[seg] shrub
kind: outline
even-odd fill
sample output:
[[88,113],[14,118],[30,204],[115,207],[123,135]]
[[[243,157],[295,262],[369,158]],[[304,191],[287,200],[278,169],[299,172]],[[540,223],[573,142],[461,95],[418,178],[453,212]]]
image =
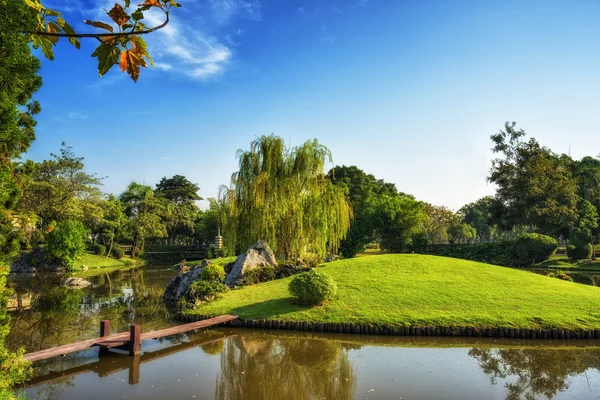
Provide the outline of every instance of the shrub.
[[87,231],[81,222],[68,220],[58,223],[54,229],[47,234],[47,243],[46,247],[50,257],[69,269],[71,269],[77,260],[85,251],[85,243],[87,235]]
[[423,232],[419,232],[412,235],[411,239],[412,243],[412,249],[419,248],[423,248],[427,247],[428,243],[428,239],[427,234]]
[[514,246],[515,257],[518,261],[518,263],[528,265],[547,260],[551,256],[554,254],[558,246],[557,241],[553,238],[545,235],[533,233],[526,233],[522,235],[515,241]]
[[93,245],[93,253],[99,256],[105,256],[106,254],[106,247],[103,245],[97,243]]
[[118,260],[122,259],[124,256],[124,251],[121,247],[117,246],[114,246],[111,252],[113,257]]
[[222,283],[217,281],[198,280],[191,284],[188,290],[186,297],[187,302],[193,304],[197,302],[204,302],[213,300],[219,293],[227,292],[228,287]]
[[304,303],[314,305],[322,304],[333,300],[337,292],[337,286],[332,278],[326,274],[316,270],[312,270],[308,272],[296,275],[289,284],[289,290],[293,297]]
[[223,266],[215,264],[207,264],[203,269],[200,274],[200,280],[208,282],[217,282],[222,283],[225,278],[225,272]]
[[263,267],[259,267],[246,271],[241,279],[240,284],[245,285],[250,285],[270,281],[276,279],[276,271],[274,266],[265,266]]
[[307,252],[303,253],[301,258],[306,264],[312,268],[318,267],[320,263],[321,264],[323,260],[315,253],[314,253]]
[[[593,252],[593,248],[590,242],[589,244],[590,236],[590,231],[586,229],[583,230],[576,227],[571,234],[569,242],[571,243],[567,248],[567,256],[573,260],[590,259]],[[575,248],[570,249],[571,246]]]

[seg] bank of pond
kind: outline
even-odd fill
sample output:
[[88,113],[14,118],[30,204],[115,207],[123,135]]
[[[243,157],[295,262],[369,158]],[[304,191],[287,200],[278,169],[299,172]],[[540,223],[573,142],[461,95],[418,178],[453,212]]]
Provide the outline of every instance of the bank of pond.
[[[91,392],[98,398],[163,398],[167,394],[173,398],[262,399],[281,397],[294,399],[315,398],[381,399],[398,398],[520,398],[528,395],[563,398],[588,398],[600,389],[600,341],[584,339],[569,341],[551,330],[593,331],[600,326],[598,288],[521,271],[462,260],[420,255],[383,255],[331,262],[318,268],[334,278],[338,286],[338,297],[329,305],[310,307],[292,302],[287,291],[288,278],[240,288],[179,317],[191,319],[228,313],[240,315],[239,327],[226,327],[143,342],[141,358],[114,354],[99,358],[96,349],[35,363],[36,375],[23,389],[30,398],[88,398]],[[5,344],[12,350],[23,348],[29,353],[98,336],[100,320],[111,320],[113,332],[127,332],[131,323],[140,324],[143,332],[160,329],[182,323],[166,307],[162,299],[166,284],[178,273],[170,266],[146,265],[138,268],[114,270],[86,278],[92,285],[79,290],[61,287],[58,279],[41,274],[13,281],[15,310],[11,311],[11,331]],[[489,328],[521,328],[533,332],[548,332],[548,340],[521,339],[521,330],[506,331],[505,337],[479,337],[478,326]],[[455,327],[474,337],[429,337],[443,326]],[[285,323],[298,324],[296,330],[281,330]],[[416,336],[390,336],[395,333],[409,334],[411,325]]]

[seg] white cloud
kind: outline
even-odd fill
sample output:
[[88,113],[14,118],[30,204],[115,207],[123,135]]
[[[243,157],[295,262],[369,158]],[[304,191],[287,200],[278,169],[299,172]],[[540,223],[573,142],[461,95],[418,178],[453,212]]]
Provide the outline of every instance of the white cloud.
[[172,65],[167,63],[155,62],[154,64],[156,68],[161,70],[168,71],[172,69],[173,67]]
[[214,17],[218,23],[223,24],[228,23],[233,17],[240,16],[255,20],[259,20],[261,17],[261,3],[257,0],[211,0],[211,6]]
[[68,113],[68,119],[79,120],[84,120],[88,119],[88,115],[78,112],[72,112]]

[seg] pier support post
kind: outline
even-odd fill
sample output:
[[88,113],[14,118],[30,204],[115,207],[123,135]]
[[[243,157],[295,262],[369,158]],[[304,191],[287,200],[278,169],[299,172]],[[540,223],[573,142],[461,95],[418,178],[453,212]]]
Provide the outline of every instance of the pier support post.
[[134,356],[131,360],[131,364],[129,367],[129,384],[132,385],[138,384],[140,379],[140,356],[139,354]]
[[140,325],[136,325],[132,324],[130,327],[130,334],[129,351],[129,355],[133,356],[135,355],[139,355],[141,350],[141,332]]
[[[110,320],[102,320],[100,323],[100,337],[105,337],[110,336],[111,332],[111,327]],[[109,349],[105,347],[100,347],[99,350],[99,355],[104,355],[108,353]]]

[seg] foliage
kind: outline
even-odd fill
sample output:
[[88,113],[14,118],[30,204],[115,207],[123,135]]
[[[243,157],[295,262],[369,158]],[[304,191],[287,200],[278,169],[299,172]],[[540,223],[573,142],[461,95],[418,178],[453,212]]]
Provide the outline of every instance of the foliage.
[[567,248],[567,256],[573,260],[587,259],[591,258],[593,252],[593,248],[590,242],[591,232],[586,229],[574,228],[569,240],[570,244]]
[[197,216],[200,210],[194,201],[203,199],[196,193],[200,190],[197,185],[191,182],[181,175],[176,175],[171,178],[163,177],[157,185],[154,192],[156,197],[165,200],[165,209],[161,216],[168,233],[168,239],[171,244],[175,243],[178,237],[191,237],[194,233]]
[[503,224],[509,228],[515,225],[533,225],[538,227],[545,233],[553,234],[575,222],[577,216],[578,188],[576,182],[572,177],[571,168],[567,158],[557,156],[548,149],[541,146],[533,137],[526,142],[521,140],[525,135],[525,131],[515,129],[516,122],[511,124],[507,122],[503,131],[491,136],[494,143],[493,152],[501,154],[502,158],[493,159],[488,181],[497,185],[496,198],[501,208]]
[[442,244],[422,246],[413,246],[413,251],[417,253],[428,254],[471,260],[506,266],[518,266],[529,265],[546,260],[556,251],[557,243],[555,239],[544,235],[527,233],[520,236],[516,239],[487,243],[459,244]]
[[458,213],[462,220],[462,222],[470,225],[475,229],[477,242],[487,242],[494,239],[495,228],[493,218],[494,200],[491,196],[486,196],[464,206],[458,211]]
[[468,243],[472,241],[476,238],[477,234],[476,233],[476,229],[470,225],[466,223],[460,223],[462,224],[457,224],[450,226],[447,230],[451,242],[457,243]]
[[[100,44],[91,55],[98,58],[98,71],[100,76],[106,74],[115,64],[119,64],[122,72],[126,71],[135,82],[139,79],[140,67],[147,67],[147,63],[154,64],[147,50],[147,44],[141,36],[165,27],[169,21],[169,13],[172,7],[177,8],[181,6],[173,0],[146,0],[133,11],[129,12],[130,0],[124,0],[124,6],[117,3],[109,10],[104,10],[112,22],[83,20],[85,24],[103,30],[99,34],[84,34],[76,33],[72,27],[67,23],[61,13],[43,6],[39,0],[25,0],[25,4],[31,9],[37,18],[37,23],[33,28],[22,30],[28,41],[32,43],[34,48],[40,48],[47,59],[54,60],[54,47],[58,42],[60,37],[67,37],[70,43],[79,49],[80,45],[79,37],[93,37],[99,40]],[[165,15],[165,22],[155,27],[149,28],[143,23],[145,11],[152,10],[162,10]]]
[[425,202],[422,207],[423,217],[421,221],[422,225],[422,229],[427,235],[430,243],[441,243],[447,241],[447,231],[449,227],[457,223],[458,219],[457,215],[445,206],[435,206]]
[[241,285],[251,285],[276,279],[276,271],[275,267],[271,266],[264,266],[251,269],[245,272],[240,282]]
[[119,260],[123,258],[125,253],[125,252],[122,248],[117,246],[112,249],[112,255],[115,259]]
[[274,319],[288,321],[305,321],[329,323],[360,323],[383,324],[400,327],[408,325],[431,326],[516,327],[527,329],[598,329],[600,325],[600,298],[595,287],[575,284],[525,271],[458,259],[415,254],[391,254],[340,260],[318,268],[331,276],[338,285],[337,300],[326,307],[308,307],[289,300],[288,284],[292,278],[277,280],[230,291],[214,302],[198,307],[193,313],[208,315],[236,314],[245,319]]
[[105,256],[106,254],[106,247],[103,245],[97,243],[93,245],[93,253],[100,256]]
[[191,284],[186,295],[186,300],[188,304],[194,304],[197,302],[205,302],[213,300],[218,295],[227,291],[228,287],[221,282],[216,281],[198,280]]
[[108,246],[107,256],[113,255],[116,250],[115,242],[120,239],[121,240],[128,221],[124,211],[125,210],[125,206],[118,198],[111,194],[110,194],[100,204],[103,210],[103,217],[95,224],[93,224],[92,232],[95,237],[99,237],[107,248]]
[[47,243],[46,248],[50,257],[69,269],[71,269],[80,256],[84,255],[85,249],[85,244],[88,232],[81,222],[75,221],[67,220],[59,222],[56,226],[47,236]]
[[555,252],[558,246],[557,242],[554,238],[544,235],[533,233],[528,233],[520,236],[514,243],[514,253],[518,260],[519,264],[523,264],[528,265],[531,260],[531,264],[549,259]]
[[267,240],[278,254],[287,260],[305,251],[314,252],[323,258],[328,251],[336,253],[341,240],[345,237],[350,224],[352,213],[343,191],[328,180],[324,174],[325,163],[332,158],[330,151],[316,140],[309,141],[298,147],[286,148],[282,139],[274,136],[263,136],[252,143],[249,151],[238,151],[239,171],[233,174],[230,188],[221,187],[220,203],[226,206],[224,216],[227,221],[223,224],[236,231],[236,248],[246,248],[259,239]]
[[415,200],[413,196],[402,194],[391,196],[383,194],[379,197],[376,209],[377,223],[376,229],[382,249],[391,252],[399,252],[406,251],[411,241],[412,235],[417,232],[419,225],[423,218],[422,210],[420,203]]
[[39,218],[40,228],[43,232],[52,221],[76,220],[81,221],[90,226],[102,218],[103,212],[101,205],[101,192],[98,186],[102,184],[102,179],[95,174],[89,174],[84,171],[83,157],[77,157],[70,147],[63,142],[60,151],[60,155],[51,154],[53,159],[35,163],[29,182],[25,187],[23,196],[18,205],[19,212],[32,212]]
[[292,296],[304,303],[313,305],[317,305],[333,301],[337,292],[337,286],[332,277],[325,273],[313,269],[308,272],[294,276],[289,284],[289,290]]
[[225,273],[224,269],[222,265],[214,264],[211,263],[204,267],[200,274],[200,279],[209,282],[222,282],[225,278]]

